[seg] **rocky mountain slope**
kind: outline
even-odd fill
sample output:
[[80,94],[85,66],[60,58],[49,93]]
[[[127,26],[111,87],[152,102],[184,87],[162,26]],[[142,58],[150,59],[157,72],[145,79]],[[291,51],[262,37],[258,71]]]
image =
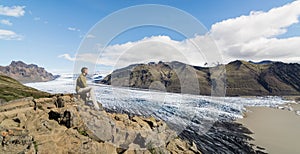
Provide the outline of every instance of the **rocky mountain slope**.
[[[152,89],[160,90],[170,92],[179,92],[206,95],[210,95],[212,91],[216,91],[214,88],[219,84],[219,88],[226,87],[226,96],[256,95],[254,96],[269,95],[300,95],[300,64],[288,64],[280,62],[271,62],[255,63],[238,60],[225,65],[221,65],[214,67],[201,67],[188,65],[180,62],[160,62],[156,64],[151,63],[147,64],[137,64],[113,71],[113,73],[105,77],[100,83],[105,84],[110,84],[116,86],[124,86],[137,88]],[[221,70],[224,72],[217,72]]]
[[29,98],[18,100],[0,105],[0,140],[2,144],[0,146],[0,153],[68,153],[87,153],[132,154],[137,153],[141,154],[160,153],[200,153],[195,144],[191,144],[183,140],[176,137],[176,133],[168,128],[165,122],[148,117],[129,116],[125,114],[110,113],[103,111],[97,111],[86,105],[82,102],[69,95],[57,95],[50,98],[41,98],[37,99]]
[[10,65],[6,66],[0,66],[0,73],[1,75],[5,75],[13,78],[23,83],[34,82],[41,82],[53,80],[58,77],[48,72],[43,68],[33,64],[25,64],[24,62],[20,61],[12,61]]
[[1,75],[0,76],[0,104],[3,102],[5,102],[16,99],[27,97],[35,97],[33,98],[46,97],[50,95],[48,93],[39,91],[33,88],[32,88],[25,86],[18,81],[14,79],[7,76]]

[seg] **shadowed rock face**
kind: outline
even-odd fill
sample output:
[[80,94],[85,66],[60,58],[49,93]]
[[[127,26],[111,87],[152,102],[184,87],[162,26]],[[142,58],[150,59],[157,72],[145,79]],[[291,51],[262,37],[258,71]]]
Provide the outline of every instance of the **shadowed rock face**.
[[[131,65],[127,67],[113,71],[113,73],[105,77],[100,83],[116,86],[124,86],[137,88],[152,89],[178,93],[186,93],[206,95],[211,95],[212,88],[221,83],[216,83],[214,78],[220,76],[215,72],[222,66],[226,75],[218,81],[225,81],[225,86],[221,85],[220,87],[226,87],[226,96],[242,96],[249,95],[247,96],[276,95],[300,95],[300,64],[288,64],[280,62],[270,62],[256,63],[237,60],[226,65],[222,65],[215,67],[201,67],[193,66],[178,62],[171,62],[169,63],[161,62],[157,64],[149,63],[151,64],[143,64]],[[198,81],[194,83],[193,78]],[[182,87],[186,88],[184,91]]]
[[[81,101],[76,99],[70,95],[54,95],[53,97],[36,99],[28,98],[0,105],[0,130],[1,134],[0,139],[0,153],[53,153],[54,151],[58,153],[108,153],[112,154],[123,153],[143,153],[147,154],[154,153],[201,153],[194,144],[190,144],[183,140],[176,138],[176,133],[168,128],[164,122],[151,117],[147,118],[139,116],[128,116],[127,114],[109,113],[105,111],[97,111],[86,105]],[[57,102],[59,99],[63,105],[58,106]]]
[[4,66],[0,66],[0,74],[8,76],[13,78],[23,83],[34,82],[41,82],[54,80],[54,79],[58,77],[48,72],[43,68],[33,64],[25,64],[24,62],[20,61],[12,61],[10,65],[8,66],[2,67]]

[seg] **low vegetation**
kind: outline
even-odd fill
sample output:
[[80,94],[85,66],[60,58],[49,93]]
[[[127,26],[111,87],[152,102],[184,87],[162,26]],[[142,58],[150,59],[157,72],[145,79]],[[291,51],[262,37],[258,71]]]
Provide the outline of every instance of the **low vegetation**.
[[9,77],[8,76],[0,75],[0,100],[5,101],[10,101],[16,99],[28,97],[40,98],[41,97],[47,97],[51,94],[44,92],[40,91],[36,89],[25,86],[16,80]]

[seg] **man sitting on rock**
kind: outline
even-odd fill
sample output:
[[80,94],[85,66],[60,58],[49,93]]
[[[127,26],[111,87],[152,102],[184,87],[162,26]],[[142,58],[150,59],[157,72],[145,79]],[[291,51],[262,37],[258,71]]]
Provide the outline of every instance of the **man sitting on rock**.
[[81,70],[81,74],[80,75],[77,79],[76,84],[76,90],[77,94],[79,94],[84,101],[86,101],[87,95],[89,92],[89,97],[91,98],[96,109],[98,110],[100,109],[95,96],[94,89],[92,87],[88,87],[86,81],[86,76],[88,73],[88,69],[87,67],[83,67]]

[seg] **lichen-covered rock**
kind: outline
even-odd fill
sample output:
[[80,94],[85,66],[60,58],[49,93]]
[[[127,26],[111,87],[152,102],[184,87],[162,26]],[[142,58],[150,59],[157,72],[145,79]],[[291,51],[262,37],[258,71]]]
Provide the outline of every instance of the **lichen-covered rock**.
[[171,151],[173,153],[183,153],[187,154],[200,153],[194,143],[192,146],[183,141],[179,139],[173,139],[175,140],[170,141],[167,146],[167,150]]
[[143,120],[142,118],[136,116],[132,118],[133,121],[138,123],[143,129],[147,129],[147,130],[151,129],[151,128],[148,123]]
[[[147,118],[138,116],[130,117],[124,114],[109,113],[105,111],[97,111],[85,105],[80,101],[76,101],[70,96],[61,95],[63,96],[55,96],[51,98],[45,98],[37,99],[25,102],[15,102],[8,104],[0,105],[0,108],[6,108],[0,112],[0,130],[1,134],[0,139],[2,143],[0,147],[0,153],[66,153],[111,153],[109,154],[126,153],[128,154],[133,153],[143,154],[156,153],[171,153],[198,152],[197,147],[189,145],[184,141],[176,139],[176,133],[168,128],[166,124],[162,121],[157,120],[152,117]],[[57,106],[55,104],[60,97],[65,106]]]

